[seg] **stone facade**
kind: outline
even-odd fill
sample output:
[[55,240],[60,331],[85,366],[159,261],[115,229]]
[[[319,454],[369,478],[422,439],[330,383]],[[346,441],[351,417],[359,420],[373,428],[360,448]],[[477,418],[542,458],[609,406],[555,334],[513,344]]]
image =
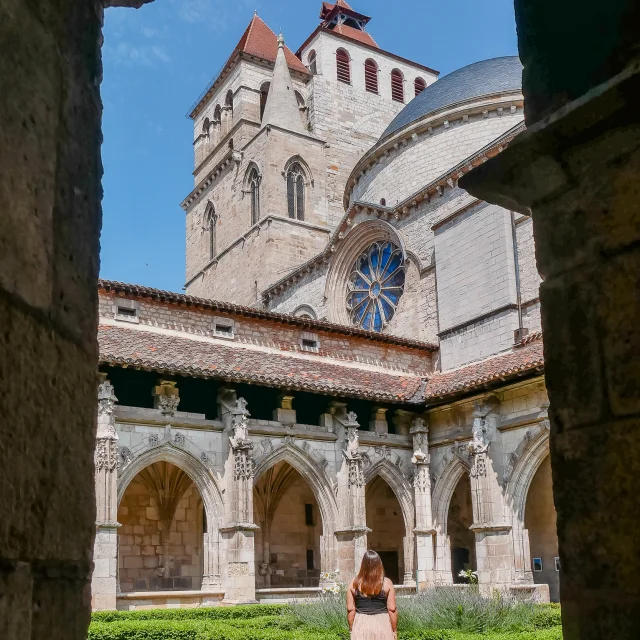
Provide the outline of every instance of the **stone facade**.
[[[330,346],[333,332],[353,354],[362,339],[347,327],[291,317],[328,346],[321,352],[286,347],[284,333],[276,315],[261,311],[262,340],[248,340],[246,310],[228,304],[225,316],[244,339],[225,342],[237,353],[253,352],[253,367],[235,384],[217,364],[193,380],[195,360],[185,369],[166,348],[158,365],[144,356],[145,342],[160,331],[204,349],[211,339],[194,327],[208,327],[212,317],[222,318],[222,311],[196,308],[203,303],[183,295],[181,306],[176,295],[104,282],[101,292],[101,358],[104,377],[99,396],[104,436],[114,447],[108,464],[95,464],[99,503],[118,520],[104,521],[96,547],[95,608],[166,606],[246,602],[312,595],[337,570],[342,581],[352,576],[367,545],[379,550],[389,573],[406,590],[460,581],[453,571],[461,567],[478,570],[482,588],[526,589],[546,594],[547,583],[536,583],[531,564],[529,530],[534,531],[534,551],[549,556],[548,532],[552,530],[554,514],[547,483],[535,481],[541,487],[531,504],[529,486],[548,453],[547,401],[542,378],[532,369],[525,380],[504,384],[502,373],[490,393],[468,385],[461,400],[418,386],[418,393],[389,402],[387,382],[378,388],[373,372],[397,377],[405,388],[429,375],[433,346],[405,344],[399,339],[368,333],[369,347],[386,353],[377,363],[343,359],[341,350]],[[308,372],[320,361],[333,370],[334,386],[320,392],[312,380],[290,378],[289,387],[260,372],[257,358],[268,342],[288,358],[287,371],[302,357]],[[138,359],[132,360],[123,341],[118,354],[106,336],[120,323],[139,336]],[[116,320],[118,300],[130,300],[138,311],[138,322]],[[410,351],[424,354],[414,373],[399,370]],[[367,400],[352,384],[357,375],[369,380]],[[533,525],[524,520],[528,502],[534,517]],[[338,370],[347,367],[348,382],[342,383]],[[267,339],[279,335],[280,345]]]

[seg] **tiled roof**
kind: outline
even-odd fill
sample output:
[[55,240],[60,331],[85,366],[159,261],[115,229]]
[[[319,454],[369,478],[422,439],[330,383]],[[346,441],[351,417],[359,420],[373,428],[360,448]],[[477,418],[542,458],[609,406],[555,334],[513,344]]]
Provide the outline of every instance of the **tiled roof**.
[[[278,49],[277,36],[258,15],[254,16],[235,49],[231,57],[237,52],[240,51],[269,61],[275,63]],[[302,73],[309,74],[308,70],[289,48],[285,46],[285,55],[289,68]]]
[[355,41],[375,47],[379,48],[373,37],[368,32],[359,30],[343,24],[341,25],[336,25],[331,31],[332,33],[336,33]]
[[383,139],[413,122],[445,107],[474,98],[512,91],[521,91],[522,81],[522,64],[517,56],[512,56],[479,61],[452,72],[425,88],[417,97],[410,101],[392,121],[382,135]]
[[400,375],[344,366],[327,360],[281,355],[244,346],[229,346],[139,329],[102,325],[98,331],[100,363],[147,368],[160,372],[222,379],[228,381],[245,382],[334,395],[371,399],[377,401],[407,403],[420,401],[422,380],[419,376]]
[[425,392],[425,399],[427,403],[436,400],[481,388],[489,384],[520,376],[542,372],[544,366],[542,337],[540,333],[536,333],[524,340],[510,352],[492,357],[488,359],[449,371],[433,375],[428,381]]
[[100,279],[98,283],[99,289],[133,297],[149,298],[165,302],[198,308],[223,312],[248,317],[262,319],[294,325],[304,328],[343,334],[380,342],[413,348],[434,351],[439,350],[437,345],[411,340],[387,334],[382,334],[363,330],[356,327],[337,324],[321,320],[313,320],[275,312],[218,301],[132,284]]

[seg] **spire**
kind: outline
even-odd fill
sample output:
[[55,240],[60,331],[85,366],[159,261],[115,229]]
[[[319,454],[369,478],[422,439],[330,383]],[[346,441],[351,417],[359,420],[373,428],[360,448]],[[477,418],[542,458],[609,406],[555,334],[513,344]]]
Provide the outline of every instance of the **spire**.
[[280,34],[277,39],[278,50],[273,75],[268,94],[262,122],[263,126],[270,125],[278,126],[288,130],[300,133],[305,133],[300,115],[297,101],[293,87],[291,77],[285,55],[284,37]]

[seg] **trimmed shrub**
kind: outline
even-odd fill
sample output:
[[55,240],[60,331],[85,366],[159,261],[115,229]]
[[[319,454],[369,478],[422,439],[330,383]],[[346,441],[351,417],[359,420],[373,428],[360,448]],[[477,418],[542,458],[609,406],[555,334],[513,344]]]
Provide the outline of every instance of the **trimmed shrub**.
[[200,620],[204,619],[213,620],[248,619],[271,615],[278,615],[286,609],[286,605],[249,605],[226,607],[206,607],[138,610],[132,611],[108,611],[96,612],[92,614],[92,622],[111,622],[129,620]]

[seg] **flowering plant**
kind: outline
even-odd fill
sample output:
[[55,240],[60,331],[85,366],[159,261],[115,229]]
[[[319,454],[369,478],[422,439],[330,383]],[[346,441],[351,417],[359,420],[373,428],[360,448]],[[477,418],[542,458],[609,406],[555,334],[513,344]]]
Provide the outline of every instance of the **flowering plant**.
[[477,572],[470,569],[464,569],[459,572],[458,577],[465,579],[470,584],[478,584],[478,576]]

